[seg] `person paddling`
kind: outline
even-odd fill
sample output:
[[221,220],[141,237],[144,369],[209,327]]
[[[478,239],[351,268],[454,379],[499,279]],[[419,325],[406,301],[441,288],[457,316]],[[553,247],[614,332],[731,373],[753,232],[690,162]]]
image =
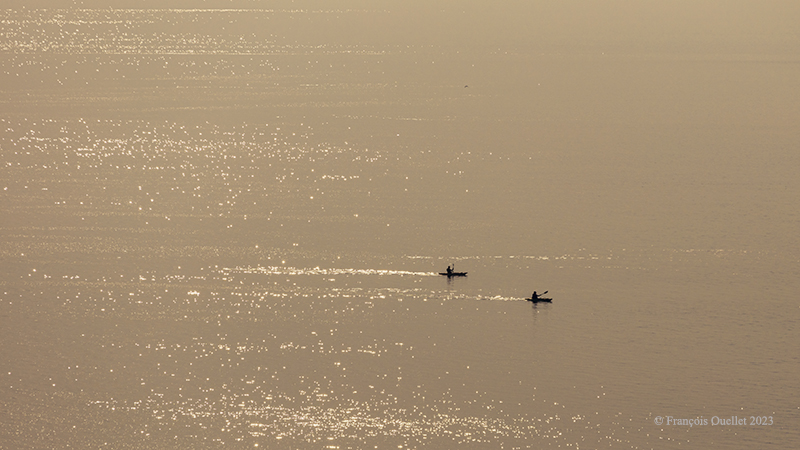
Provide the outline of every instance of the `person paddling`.
[[527,299],[527,300],[535,302],[540,301],[538,300],[545,301],[549,301],[549,299],[542,299],[541,296],[548,293],[550,291],[546,291],[541,294],[539,294],[535,291],[534,291],[530,299]]

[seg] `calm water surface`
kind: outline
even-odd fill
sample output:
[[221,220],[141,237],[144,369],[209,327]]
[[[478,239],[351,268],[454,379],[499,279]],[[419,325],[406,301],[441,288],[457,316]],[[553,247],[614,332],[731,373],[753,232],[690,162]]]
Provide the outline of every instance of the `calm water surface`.
[[[798,238],[800,73],[797,8],[789,5],[768,14],[744,1],[725,17],[709,16],[703,2],[685,8],[616,6],[481,9],[477,6],[339,3],[328,8],[248,2],[166,10],[164,5],[83,5],[56,8],[43,2],[0,9],[0,209],[0,448],[632,448],[798,448],[800,431],[800,242]],[[532,291],[548,291],[552,305],[526,302]],[[450,264],[469,276],[449,280],[437,274]],[[707,425],[667,424],[667,418],[707,421]],[[733,416],[747,425],[711,424]],[[766,416],[772,425],[754,425],[751,418]],[[653,29],[634,27],[644,17]]]

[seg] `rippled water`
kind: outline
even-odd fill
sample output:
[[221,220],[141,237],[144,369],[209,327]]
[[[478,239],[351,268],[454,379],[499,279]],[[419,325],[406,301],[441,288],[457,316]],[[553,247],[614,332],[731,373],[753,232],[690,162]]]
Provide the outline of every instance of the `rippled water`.
[[[798,238],[798,45],[795,21],[740,13],[735,33],[724,19],[682,20],[703,15],[704,6],[664,9],[654,31],[629,28],[617,35],[592,18],[605,7],[508,6],[497,10],[468,6],[387,3],[384,7],[344,2],[326,8],[243,2],[192,9],[183,4],[136,7],[21,5],[0,10],[0,188],[0,301],[0,448],[731,448],[796,448],[800,443],[800,358],[800,242]],[[712,418],[771,416],[774,425],[711,425]],[[709,420],[707,427],[655,423],[666,417]],[[551,304],[525,302],[534,289],[554,299]],[[450,264],[469,276],[449,279],[438,275]],[[695,32],[670,34],[679,23]]]

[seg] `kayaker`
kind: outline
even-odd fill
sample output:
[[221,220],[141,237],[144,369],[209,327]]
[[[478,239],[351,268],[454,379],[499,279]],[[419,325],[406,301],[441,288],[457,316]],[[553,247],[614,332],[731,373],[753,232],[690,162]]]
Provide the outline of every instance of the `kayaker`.
[[449,264],[448,267],[446,271],[448,275],[452,274],[453,270]]
[[536,300],[538,299],[538,295],[536,291],[534,291],[531,298],[532,300]]

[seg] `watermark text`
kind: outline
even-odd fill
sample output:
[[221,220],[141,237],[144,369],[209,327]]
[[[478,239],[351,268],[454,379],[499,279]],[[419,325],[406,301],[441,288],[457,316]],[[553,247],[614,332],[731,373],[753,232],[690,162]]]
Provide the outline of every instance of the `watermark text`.
[[774,422],[773,416],[737,416],[714,416],[707,418],[703,416],[691,418],[683,418],[671,416],[658,416],[654,418],[654,423],[659,426],[663,425],[668,426],[689,426],[687,427],[701,426],[773,426]]

